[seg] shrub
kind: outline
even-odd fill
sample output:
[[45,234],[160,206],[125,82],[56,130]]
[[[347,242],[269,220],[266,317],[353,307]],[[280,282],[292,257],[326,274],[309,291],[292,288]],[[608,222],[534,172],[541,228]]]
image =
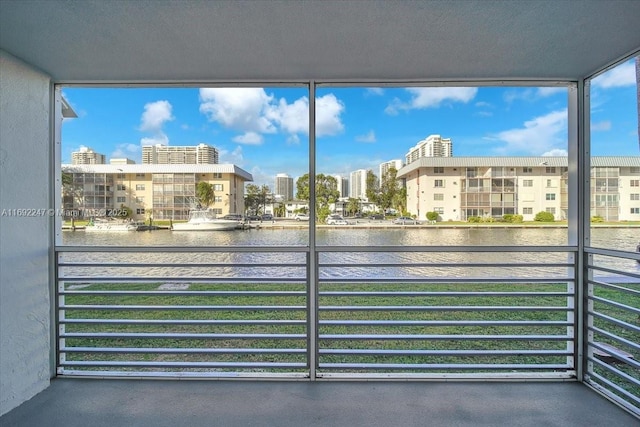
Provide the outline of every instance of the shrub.
[[505,214],[502,219],[504,222],[513,223],[522,223],[523,221],[523,216],[518,214]]
[[594,223],[600,223],[604,222],[604,218],[602,216],[596,215],[591,217],[591,222]]
[[439,215],[437,212],[433,211],[426,213],[426,217],[428,220],[433,222],[438,220]]
[[481,217],[477,216],[471,216],[467,218],[467,221],[470,223],[478,223],[482,221]]
[[549,212],[543,211],[539,212],[535,215],[534,221],[543,222],[554,222],[555,219],[553,214]]

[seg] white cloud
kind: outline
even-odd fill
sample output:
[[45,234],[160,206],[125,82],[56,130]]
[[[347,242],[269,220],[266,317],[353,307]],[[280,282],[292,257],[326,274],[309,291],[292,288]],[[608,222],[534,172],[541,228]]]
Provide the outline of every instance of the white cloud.
[[[294,142],[298,140],[297,133],[308,134],[309,118],[309,101],[307,97],[301,97],[290,104],[283,98],[277,101],[261,88],[206,88],[200,90],[200,111],[207,116],[210,121],[217,122],[227,128],[246,133],[236,140],[243,143],[255,143],[256,138],[254,134],[274,133],[281,131],[290,135],[288,139]],[[340,116],[344,109],[344,104],[331,93],[316,99],[316,136],[334,135],[343,131],[344,127]]]
[[164,100],[154,102],[145,104],[143,113],[141,119],[140,130],[142,131],[149,132],[153,134],[151,137],[143,137],[141,140],[141,145],[155,145],[157,144],[168,145],[169,141],[168,137],[163,131],[163,127],[166,122],[174,120],[172,113],[172,107],[170,103]]
[[636,84],[635,67],[634,61],[630,60],[598,76],[592,80],[592,85],[603,89],[616,87],[631,86]]
[[504,102],[511,103],[517,100],[521,100],[530,102],[555,95],[560,94],[567,93],[567,87],[539,87],[537,88],[516,88],[505,91],[503,95]]
[[473,87],[445,87],[441,88],[407,88],[406,91],[410,93],[412,99],[408,102],[404,102],[397,98],[392,101],[385,110],[386,114],[394,115],[398,114],[401,110],[407,111],[413,109],[438,108],[443,104],[450,104],[454,102],[459,102],[466,103],[472,100],[475,96],[478,89]]
[[606,120],[604,121],[591,123],[590,129],[593,131],[607,131],[611,129],[612,125],[611,121]]
[[169,140],[167,136],[163,133],[150,137],[144,137],[142,138],[140,143],[142,146],[153,145],[167,145],[169,144]]
[[475,106],[481,108],[493,108],[493,105],[487,102],[483,101],[479,101],[475,103]]
[[563,149],[553,149],[551,150],[546,152],[541,155],[544,157],[564,157],[568,156],[568,154],[567,150]]
[[248,145],[260,145],[263,141],[263,136],[255,132],[248,132],[244,134],[234,137],[233,140],[238,143]]
[[367,134],[356,136],[356,141],[360,142],[371,143],[376,142],[376,138],[374,130],[370,130]]
[[558,94],[566,94],[567,92],[567,88],[565,87],[538,87],[536,93],[537,97],[547,97]]
[[340,117],[345,108],[343,103],[332,94],[328,94],[316,99],[316,136],[320,137],[328,135],[335,135],[340,133],[345,129]]
[[229,163],[241,166],[244,164],[243,149],[241,146],[237,146],[233,151],[229,151],[224,149],[219,150],[220,163],[226,164]]
[[115,150],[111,153],[110,158],[122,158],[137,159],[141,151],[141,146],[136,144],[127,143],[123,143],[117,145]]
[[365,95],[366,96],[380,96],[384,94],[384,89],[383,89],[379,87],[372,87],[370,88],[366,88]]
[[171,104],[165,100],[145,104],[144,111],[141,118],[140,131],[156,132],[161,132],[165,122],[173,120]]
[[206,115],[209,121],[215,121],[227,128],[242,132],[273,133],[277,130],[274,125],[266,116],[273,98],[265,93],[263,88],[201,88],[200,93],[200,112]]
[[497,151],[501,153],[506,153],[511,155],[518,154],[526,154],[537,155],[542,152],[550,152],[562,144],[566,145],[567,119],[567,113],[566,109],[544,115],[525,122],[523,127],[504,131],[494,136],[499,140],[507,144]]

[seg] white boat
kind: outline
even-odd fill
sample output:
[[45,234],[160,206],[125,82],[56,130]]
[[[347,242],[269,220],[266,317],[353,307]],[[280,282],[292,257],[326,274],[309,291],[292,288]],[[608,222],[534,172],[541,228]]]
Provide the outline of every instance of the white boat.
[[90,232],[122,232],[137,231],[140,224],[139,222],[119,220],[120,219],[110,218],[105,219],[101,218],[90,220],[86,227],[85,226],[85,231]]
[[242,224],[236,220],[217,219],[213,212],[207,209],[194,209],[189,212],[189,220],[184,223],[173,223],[172,228],[173,231],[203,231],[226,230],[233,230],[237,228]]

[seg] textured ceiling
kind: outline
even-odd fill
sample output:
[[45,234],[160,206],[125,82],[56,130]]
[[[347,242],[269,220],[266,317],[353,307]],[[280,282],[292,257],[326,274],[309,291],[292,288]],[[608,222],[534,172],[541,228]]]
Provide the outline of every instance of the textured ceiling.
[[126,82],[287,81],[313,79],[330,81],[536,79],[577,80],[640,48],[640,0],[489,1],[459,0],[423,1],[172,1],[154,0],[120,1],[0,0],[0,48],[39,68],[60,82]]

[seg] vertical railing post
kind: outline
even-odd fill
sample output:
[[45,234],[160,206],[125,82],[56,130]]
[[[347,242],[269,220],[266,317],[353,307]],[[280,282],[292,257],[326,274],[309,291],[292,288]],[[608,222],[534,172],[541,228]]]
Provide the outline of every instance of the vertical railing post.
[[309,81],[309,216],[309,244],[308,267],[309,276],[308,283],[308,332],[310,339],[310,344],[308,349],[309,359],[309,374],[312,381],[316,379],[318,358],[318,258],[316,247],[316,184],[315,180],[316,172],[316,135],[315,131],[316,115],[315,110],[316,88],[315,81]]

